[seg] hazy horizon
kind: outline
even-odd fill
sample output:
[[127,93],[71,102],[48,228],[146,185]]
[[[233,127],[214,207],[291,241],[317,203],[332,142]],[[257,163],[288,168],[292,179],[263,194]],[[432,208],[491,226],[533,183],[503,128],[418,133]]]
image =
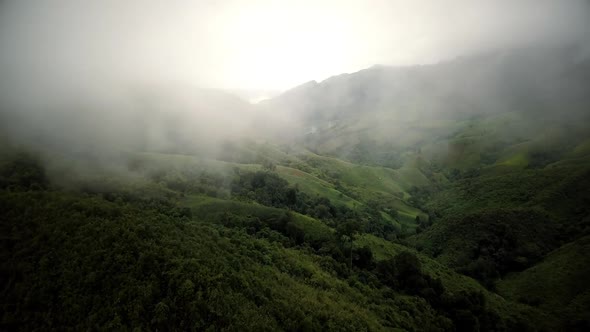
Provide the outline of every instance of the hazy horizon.
[[[536,89],[540,79],[553,80],[566,62],[562,53],[552,53],[531,62],[514,60],[521,72],[508,79],[498,61],[453,67],[412,76],[386,76],[370,71],[356,75],[340,75],[355,72],[377,65],[401,66],[439,63],[456,58],[508,49],[576,45],[577,49],[566,56],[587,58],[590,53],[590,1],[461,1],[432,3],[424,1],[318,1],[276,2],[267,0],[249,1],[81,1],[5,1],[0,3],[0,112],[3,134],[17,142],[74,151],[101,150],[105,148],[178,151],[217,150],[225,139],[263,137],[295,137],[304,131],[310,120],[327,119],[347,112],[385,110],[397,119],[438,114],[441,109],[450,112],[474,111],[472,105],[496,111],[510,107],[502,103],[509,87],[535,92],[539,97],[548,90]],[[329,86],[269,105],[252,105],[257,102],[311,81],[320,82],[334,76]],[[568,85],[551,81],[552,88],[569,89]]]
[[590,0],[68,0],[0,0],[0,309],[0,331],[590,331],[590,135]]
[[229,90],[263,90],[282,91],[312,80],[320,81],[334,75],[353,72],[375,65],[406,65],[435,63],[456,57],[490,50],[538,44],[572,44],[589,45],[586,31],[590,31],[590,3],[586,1],[455,1],[451,2],[401,1],[315,1],[277,2],[261,1],[124,1],[61,1],[57,4],[50,1],[5,1],[0,4],[0,63],[4,79],[25,84],[35,83],[44,88],[57,82],[64,87],[94,84],[98,82],[180,82],[201,87]]

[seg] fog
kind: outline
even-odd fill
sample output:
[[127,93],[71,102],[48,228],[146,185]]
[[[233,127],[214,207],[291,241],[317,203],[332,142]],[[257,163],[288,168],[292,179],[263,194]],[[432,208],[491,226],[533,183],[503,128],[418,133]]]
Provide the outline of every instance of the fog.
[[[442,108],[452,109],[457,104],[438,103],[458,91],[465,109],[479,103],[489,109],[507,108],[492,102],[495,98],[506,97],[506,76],[496,82],[501,54],[518,49],[559,49],[572,51],[556,53],[540,62],[543,75],[531,76],[540,68],[532,66],[511,77],[512,87],[524,86],[540,78],[551,79],[562,74],[565,67],[582,65],[590,53],[590,2],[586,1],[290,1],[41,1],[0,1],[0,113],[2,138],[12,143],[57,150],[67,153],[93,153],[111,150],[215,154],[223,141],[235,139],[291,139],[304,131],[310,118],[328,120],[359,109],[390,110],[399,116],[415,113],[430,118]],[[480,61],[476,66],[443,66],[439,72],[416,76],[402,70],[369,71],[330,79],[319,85],[312,83],[304,86],[302,95],[291,99],[292,91],[274,101],[252,106],[249,102],[269,97],[311,80],[320,82],[334,75],[354,72],[379,64],[397,68],[439,63],[494,53],[493,62]],[[423,105],[403,103],[411,98],[419,98],[423,93],[429,96]],[[469,78],[475,67],[480,78],[475,86]],[[564,79],[560,82],[566,86],[581,81]],[[434,90],[425,83],[436,81]]]
[[0,16],[0,41],[3,67],[10,67],[20,80],[44,78],[52,83],[58,78],[61,85],[91,84],[98,78],[122,81],[179,81],[211,88],[284,90],[310,80],[320,80],[345,72],[357,71],[375,64],[392,65],[407,65],[436,62],[443,59],[509,46],[542,43],[573,43],[589,37],[588,1],[551,1],[547,0],[499,1],[282,1],[113,1],[26,1],[3,1]]

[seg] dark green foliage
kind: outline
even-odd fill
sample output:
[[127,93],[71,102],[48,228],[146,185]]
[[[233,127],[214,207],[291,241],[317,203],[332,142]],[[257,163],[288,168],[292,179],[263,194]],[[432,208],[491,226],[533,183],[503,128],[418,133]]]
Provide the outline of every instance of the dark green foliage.
[[488,309],[484,293],[462,291],[456,294],[448,293],[445,289],[440,279],[435,279],[423,272],[421,264],[416,255],[408,251],[400,253],[391,259],[382,261],[377,264],[377,275],[384,284],[408,294],[424,298],[432,307],[443,315],[450,318],[456,331],[480,331],[503,330],[502,322],[498,315]]
[[427,243],[426,251],[441,258],[461,272],[482,281],[487,287],[493,287],[493,281],[500,276],[512,271],[520,271],[538,261],[547,253],[559,245],[558,236],[559,226],[552,221],[542,211],[531,209],[515,209],[513,210],[490,210],[468,215],[460,219],[443,221],[433,226],[419,237],[423,243]]
[[[572,321],[578,321],[584,315],[581,304],[585,301],[565,297],[569,289],[586,289],[587,282],[580,282],[576,277],[564,278],[563,283],[553,282],[563,276],[578,275],[584,268],[572,267],[572,272],[565,272],[562,268],[554,270],[548,269],[534,278],[527,278],[529,272],[543,266],[547,255],[564,244],[590,234],[590,174],[586,164],[558,165],[543,167],[559,158],[563,153],[548,155],[531,153],[528,170],[484,170],[474,176],[465,177],[463,172],[458,170],[449,172],[452,182],[446,185],[411,190],[411,202],[429,214],[432,225],[419,221],[414,242],[416,246],[442,263],[478,280],[490,290],[501,291],[503,296],[520,295],[514,299],[548,313],[560,312],[552,318],[560,322],[561,329]],[[514,276],[526,290],[521,291],[516,286],[507,291],[502,280]],[[534,294],[543,293],[530,290],[544,289],[545,283],[551,283],[552,292],[539,296]],[[522,322],[515,321],[508,324],[507,328],[521,330],[525,329]],[[554,297],[564,298],[558,306],[547,299]],[[454,316],[454,322],[460,317],[449,312],[446,316]],[[563,314],[560,308],[568,308],[567,314]],[[499,282],[502,289],[497,290]]]
[[[493,174],[460,180],[443,190],[432,189],[430,197],[416,202],[422,202],[425,209],[433,211],[443,217],[454,218],[484,209],[488,210],[496,208],[516,208],[523,207],[542,208],[550,214],[561,223],[571,224],[588,215],[589,211],[586,203],[590,202],[590,172],[587,167],[555,167],[543,169],[530,169],[497,175]],[[427,199],[428,203],[424,204]]]
[[[441,301],[441,310],[445,312],[448,317],[454,322],[456,331],[487,331],[504,330],[506,328],[499,319],[498,315],[488,310],[485,298],[482,293],[466,292],[461,292],[458,294],[443,294]],[[509,330],[519,330],[510,327]],[[526,330],[526,325],[521,327]]]
[[0,188],[5,189],[30,189],[34,190],[45,189],[48,187],[49,182],[44,169],[41,165],[41,161],[37,158],[27,153],[22,152],[14,156],[10,161],[3,165],[0,165]]
[[431,186],[426,186],[418,187],[414,186],[407,191],[411,196],[408,202],[414,206],[422,208],[426,206],[426,203],[430,201],[433,195],[437,189]]
[[423,220],[419,217],[421,216],[416,216],[415,220],[417,225],[416,232],[418,234],[424,231],[434,223],[435,217],[433,216],[429,217],[427,220]]
[[336,232],[337,239],[341,242],[343,248],[347,242],[349,247],[347,248],[348,254],[350,258],[349,263],[351,269],[352,269],[353,257],[353,242],[355,238],[358,234],[361,227],[359,222],[353,220],[349,220],[338,225]]
[[[295,242],[308,243],[304,233],[300,233],[289,212],[265,222],[255,217],[224,214],[226,227],[188,220],[188,211],[176,208],[172,202],[151,206],[141,198],[112,192],[113,201],[105,200],[104,193],[74,194],[39,192],[0,192],[0,230],[4,235],[0,249],[2,293],[3,298],[1,327],[5,329],[78,330],[130,330],[137,328],[148,330],[358,330],[381,329],[382,325],[407,329],[450,329],[454,323],[431,311],[436,306],[434,298],[442,285],[422,274],[414,255],[396,257],[396,289],[425,299],[429,302],[421,308],[405,300],[389,300],[378,279],[370,272],[374,265],[371,250],[366,247],[353,249],[353,261],[356,271],[350,272],[330,256],[309,256],[282,248],[285,238],[267,228],[269,222]],[[356,286],[371,295],[366,300],[353,288],[345,287],[312,266],[315,259],[323,269],[337,275],[345,274],[362,283]],[[339,233],[352,238],[361,227],[357,222],[342,223]],[[349,303],[369,300],[372,312],[360,311]],[[386,313],[398,312],[400,307],[412,312],[414,317],[401,319]],[[338,250],[326,242],[323,246],[337,256]]]
[[234,195],[239,195],[247,197],[267,206],[284,207],[290,206],[294,207],[296,203],[295,198],[292,192],[287,192],[288,185],[286,181],[274,173],[266,172],[244,172],[239,174],[239,177],[232,184],[231,188]]
[[202,171],[198,171],[187,169],[180,171],[157,167],[153,169],[141,170],[149,180],[163,185],[172,190],[185,194],[202,194],[214,197],[224,197],[229,196],[228,180],[220,175]]
[[[479,280],[489,288],[493,288],[495,280],[509,272],[520,271],[540,261],[543,256],[564,243],[588,234],[588,221],[590,201],[590,173],[584,168],[557,167],[549,169],[529,170],[498,175],[485,176],[457,181],[447,189],[434,193],[426,208],[437,212],[440,216],[432,228],[418,227],[417,244],[428,253],[461,272]],[[414,190],[421,198],[420,191]]]
[[252,330],[301,330],[306,326],[314,330],[333,329],[367,330],[367,323],[362,318],[342,313],[331,314],[298,302],[301,298],[291,293],[299,286],[276,273],[281,270],[297,279],[310,277],[312,273],[289,261],[288,253],[264,241],[252,239],[242,233],[223,228],[219,228],[150,210],[109,202],[99,198],[84,198],[58,193],[1,193],[2,266],[2,329],[61,329],[84,330],[88,329],[127,330],[138,328],[149,330],[203,330],[207,329]]
[[349,220],[349,221],[344,222],[337,226],[336,233],[338,237],[347,237],[351,239],[353,239],[359,232],[361,228],[361,226],[358,221],[353,220]]
[[[590,139],[588,124],[587,60],[570,57],[571,50],[548,55],[542,50],[493,55],[412,69],[377,67],[310,85],[274,105],[272,99],[264,106],[288,111],[292,103],[311,133],[300,140],[285,139],[283,147],[246,140],[221,142],[221,149],[211,148],[207,138],[193,145],[175,128],[168,128],[169,147],[158,148],[159,153],[142,153],[132,150],[153,151],[140,137],[120,156],[101,157],[90,148],[76,156],[64,143],[48,142],[44,157],[53,162],[51,170],[70,170],[82,177],[50,182],[36,155],[13,153],[11,143],[0,149],[0,330],[145,331],[362,331],[393,330],[424,331],[468,331],[589,330],[588,252],[590,229]],[[126,170],[124,176],[104,171],[114,163]],[[450,86],[444,75],[452,72],[457,79]],[[395,82],[389,90],[378,86],[383,82]],[[345,98],[324,98],[340,91]],[[90,145],[106,152],[100,141]]]
[[545,150],[546,151],[535,151],[530,153],[528,157],[529,157],[529,161],[528,166],[530,168],[542,168],[554,162],[558,161],[563,153],[558,150],[549,151]]
[[[363,228],[362,223],[354,219],[337,221],[336,234],[327,236],[310,233],[306,222],[318,222],[285,210],[259,206],[265,213],[248,215],[240,208],[253,206],[235,201],[228,211],[209,211],[205,214],[176,204],[179,194],[160,187],[117,188],[105,183],[94,186],[87,183],[78,192],[42,191],[0,191],[0,230],[4,235],[0,244],[0,281],[5,285],[0,294],[3,299],[1,329],[46,330],[131,330],[137,328],[152,330],[372,330],[388,326],[414,330],[420,328],[435,330],[452,328],[454,317],[438,308],[438,300],[443,292],[442,283],[422,273],[419,263],[413,255],[397,255],[393,274],[388,276],[372,272],[376,265],[370,247],[353,248],[352,241]],[[260,176],[251,178],[255,188],[283,188],[275,177]],[[392,293],[388,287],[416,297],[416,303],[406,299],[391,300]],[[399,308],[412,313],[411,319],[398,317]],[[316,207],[331,206],[329,201],[318,198]],[[338,280],[338,276],[348,278],[350,287]],[[287,186],[284,198],[294,194]],[[208,223],[190,219],[203,217]],[[214,202],[227,202],[219,199],[208,199]],[[359,309],[359,303],[370,310]]]
[[561,324],[559,330],[572,331],[575,325],[587,323],[590,316],[590,284],[587,279],[590,274],[590,256],[588,252],[590,248],[590,236],[585,236],[575,241],[567,244],[551,252],[539,263],[520,273],[510,274],[498,282],[497,288],[501,295],[534,307],[560,318]]
[[348,219],[361,217],[356,212],[345,206],[335,206],[328,198],[319,196],[312,197],[294,187],[289,186],[286,180],[279,177],[276,173],[260,171],[258,172],[240,172],[231,185],[232,194],[246,199],[250,199],[264,205],[280,208],[284,208],[302,213],[318,219],[329,221],[332,226],[334,222],[341,222]]
[[353,251],[353,264],[359,268],[362,269],[371,269],[374,263],[373,260],[373,254],[370,248],[366,246],[359,248],[354,248]]
[[[325,243],[326,239],[312,239],[307,236],[305,230],[296,223],[292,214],[288,212],[282,212],[269,218],[263,220],[254,216],[243,216],[226,212],[220,217],[220,222],[224,225],[228,227],[245,229],[249,234],[276,239],[285,246],[302,245],[304,242],[315,248],[319,248]],[[273,233],[269,233],[269,229],[280,234],[278,237]]]
[[377,273],[384,284],[396,289],[398,289],[413,295],[419,295],[431,301],[436,301],[442,294],[444,290],[440,280],[434,279],[427,275],[423,274],[421,264],[417,257],[413,253],[407,252],[403,252],[390,259],[382,261],[377,264]]
[[275,171],[276,169],[276,164],[270,160],[266,159],[262,162],[262,166],[264,170],[271,171]]
[[399,150],[399,148],[391,144],[379,144],[374,140],[369,139],[365,137],[362,137],[359,143],[351,148],[343,148],[342,151],[337,151],[336,154],[343,154],[352,162],[360,164],[381,166],[396,169],[403,166],[403,159]]

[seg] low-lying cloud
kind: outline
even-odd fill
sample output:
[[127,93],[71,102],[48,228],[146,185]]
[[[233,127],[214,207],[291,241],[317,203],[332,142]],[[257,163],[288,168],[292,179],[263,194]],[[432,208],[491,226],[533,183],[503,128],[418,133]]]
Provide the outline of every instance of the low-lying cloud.
[[[590,54],[587,49],[590,27],[590,3],[586,1],[383,1],[303,1],[278,3],[273,1],[83,1],[5,1],[0,4],[0,114],[3,134],[15,142],[72,151],[92,151],[108,148],[186,153],[212,149],[226,139],[261,136],[265,130],[278,135],[290,133],[293,121],[301,121],[301,114],[277,108],[254,107],[246,101],[215,89],[251,91],[286,89],[299,83],[368,67],[374,64],[403,65],[434,63],[458,56],[535,45],[577,45],[577,54]],[[323,97],[335,100],[334,105],[359,96],[341,95],[351,89],[341,89]],[[378,91],[388,91],[392,82],[376,82]]]

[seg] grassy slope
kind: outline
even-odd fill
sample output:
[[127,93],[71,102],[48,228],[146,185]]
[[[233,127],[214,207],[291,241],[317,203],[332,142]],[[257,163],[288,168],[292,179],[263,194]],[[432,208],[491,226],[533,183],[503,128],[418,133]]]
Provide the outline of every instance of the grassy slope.
[[[403,200],[409,196],[407,190],[413,186],[427,185],[431,183],[419,169],[410,165],[397,170],[381,167],[355,165],[332,157],[321,156],[305,151],[289,155],[274,147],[267,147],[253,151],[280,164],[286,160],[306,166],[305,171],[291,167],[277,166],[277,173],[289,182],[309,194],[328,197],[335,203],[353,207],[363,205],[374,199],[385,200],[400,213],[397,219],[391,222],[412,224],[421,211],[408,205]],[[527,170],[513,174],[487,175],[478,178],[461,180],[436,196],[429,206],[445,215],[459,215],[489,208],[531,206],[559,203],[553,196],[543,196],[565,184],[555,179],[563,179],[564,174],[573,175],[572,170],[579,170],[579,163],[565,167],[557,163],[544,170]],[[329,307],[355,314],[367,320],[373,329],[379,329],[383,327],[374,314],[358,307],[368,305],[370,294],[359,295],[356,290],[350,290],[346,284],[321,270],[315,258],[296,250],[285,249],[282,259],[289,261],[312,277],[301,285],[299,281],[292,281],[283,276],[277,278],[290,285],[289,292],[296,288],[295,294],[313,294],[316,288],[327,289],[328,298],[322,300]],[[503,316],[522,315],[534,319],[542,318],[543,312],[533,308],[506,301],[495,294],[488,292],[473,279],[460,275],[441,263],[422,254],[418,254],[426,273],[441,278],[446,288],[453,292],[464,290],[478,290],[485,293],[491,307]],[[183,204],[190,207],[197,218],[204,220],[214,219],[224,212],[273,219],[285,211],[255,204],[198,196],[192,196],[185,199]],[[184,169],[230,175],[235,168],[251,171],[261,169],[260,164],[245,164],[214,160],[207,160],[191,156],[150,153],[137,155],[154,167]],[[362,235],[354,246],[370,246],[377,260],[390,257],[409,248],[369,235]],[[294,222],[305,231],[306,236],[316,239],[332,236],[333,230],[318,220],[294,213]],[[512,275],[501,285],[502,295],[511,300],[518,300],[519,293],[513,290],[534,274]],[[478,140],[486,140],[478,136],[478,129],[471,129],[458,135],[457,140],[473,142],[470,146],[475,153],[480,147]],[[586,143],[582,142],[573,149],[571,161],[575,158],[584,160],[588,156]],[[572,313],[575,306],[587,303],[588,293],[583,293],[578,298],[559,300],[568,304]],[[392,314],[400,325],[412,326],[408,318],[402,315]],[[355,195],[348,196],[336,189],[335,181]],[[508,150],[507,158],[512,158],[522,151],[513,147]],[[348,299],[342,299],[330,292],[335,288]],[[550,327],[555,325],[554,317],[544,317]],[[444,232],[453,237],[453,229],[448,227]],[[471,234],[454,234],[467,239]],[[342,306],[336,306],[333,301],[342,301]],[[567,283],[568,279],[551,278]],[[569,209],[567,204],[559,209]],[[558,256],[555,260],[568,259]],[[558,282],[550,285],[559,287]]]
[[[217,222],[223,213],[230,213],[238,215],[258,217],[262,220],[274,219],[278,218],[284,214],[285,210],[265,206],[254,203],[248,203],[201,196],[189,196],[182,201],[181,205],[191,208],[193,215],[202,220]],[[332,236],[333,230],[320,221],[307,216],[292,212],[294,223],[304,231],[306,237],[306,241],[311,242],[315,240],[329,239]]]
[[355,247],[362,247],[367,246],[371,249],[376,260],[378,261],[390,258],[404,251],[409,251],[415,253],[419,259],[425,272],[435,278],[440,278],[444,286],[452,293],[457,293],[461,291],[473,291],[482,292],[486,298],[490,307],[503,317],[515,317],[519,316],[531,320],[536,320],[543,317],[543,321],[546,329],[559,323],[553,317],[547,318],[543,312],[531,307],[507,300],[496,294],[487,290],[472,278],[459,274],[443,264],[411,248],[382,239],[369,234],[364,234],[355,241]]
[[[577,230],[572,227],[580,223],[588,212],[590,171],[586,166],[558,166],[535,170],[526,170],[498,175],[487,175],[457,181],[433,197],[427,207],[440,215],[440,221],[421,234],[414,236],[411,240],[441,261],[452,266],[465,261],[466,257],[477,251],[478,243],[488,236],[498,233],[510,233],[519,246],[527,246],[529,252],[538,251],[545,252],[560,244],[556,239],[558,234],[563,237],[575,237],[581,235],[575,233],[583,230],[583,225]],[[493,227],[485,223],[480,224],[486,220],[497,225]],[[503,226],[511,229],[502,230]]]
[[313,196],[316,195],[326,197],[336,204],[344,205],[350,208],[353,208],[362,204],[356,200],[345,195],[334,188],[334,185],[326,181],[320,179],[310,174],[297,169],[281,166],[277,166],[277,173],[292,185],[297,186],[302,191]]
[[[303,152],[299,157],[298,162],[306,165],[310,172],[283,166],[277,166],[277,173],[292,185],[296,185],[302,191],[313,196],[317,195],[329,198],[334,204],[347,206],[351,208],[360,207],[372,200],[385,200],[387,205],[398,212],[398,217],[391,222],[404,224],[411,228],[415,227],[415,217],[419,215],[424,216],[421,211],[407,204],[404,198],[410,197],[407,191],[410,187],[427,185],[430,181],[416,168],[402,168],[397,170],[381,167],[362,166],[346,162],[335,158],[319,156],[308,152]],[[257,164],[245,164],[198,158],[193,156],[150,153],[143,153],[138,156],[151,165],[157,167],[171,167],[178,170],[189,169],[194,172],[211,172],[223,175],[230,175],[234,169],[239,169],[251,171],[263,169]],[[336,189],[335,185],[321,178],[339,181],[343,187],[355,194],[356,199]],[[272,157],[278,158],[288,156],[268,147],[261,151],[273,150]],[[293,161],[294,155],[288,155],[289,160]]]
[[[495,163],[479,177],[466,179],[447,185],[447,189],[437,194],[428,207],[442,214],[443,218],[461,216],[487,209],[527,207],[540,207],[555,211],[558,217],[563,216],[563,211],[573,208],[567,198],[557,199],[553,193],[569,186],[567,179],[571,182],[590,164],[589,141],[583,141],[574,146],[563,159],[540,170],[522,170],[528,165],[530,153],[553,139],[537,138],[521,143],[518,138],[511,137],[508,141],[517,142],[503,147]],[[302,149],[289,155],[277,147],[268,144],[243,148],[250,155],[273,161],[278,164],[277,173],[289,182],[308,194],[328,197],[332,202],[354,208],[363,206],[372,200],[386,201],[388,205],[398,211],[396,220],[383,213],[384,217],[398,226],[402,224],[413,226],[415,216],[421,215],[421,211],[405,203],[410,187],[429,185],[431,181],[412,163],[406,163],[405,167],[395,170],[382,167],[357,165],[333,157],[321,156]],[[518,118],[506,117],[461,123],[451,122],[438,125],[441,133],[450,128],[455,131],[446,141],[450,147],[445,162],[446,167],[467,168],[481,163],[481,153],[503,137],[504,133],[511,130],[501,126],[524,127]],[[418,243],[425,247],[432,244],[432,236],[444,239],[447,252],[441,255],[438,262],[420,254],[421,260],[427,272],[442,279],[446,287],[451,290],[470,289],[484,289],[472,279],[457,274],[440,263],[451,263],[462,250],[473,245],[468,243],[473,229],[466,232],[456,232],[451,224],[436,225],[416,238]],[[262,169],[261,165],[203,159],[191,156],[149,153],[137,155],[154,167],[185,169],[228,175],[232,174],[234,169],[253,171]],[[241,215],[251,215],[261,218],[273,218],[285,211],[253,204],[213,198],[195,196],[186,198],[183,204],[192,208],[194,215],[205,220],[225,211]],[[379,261],[407,248],[365,234],[357,242],[358,246],[369,245]],[[305,230],[306,236],[317,238],[331,236],[332,230],[321,222],[303,215],[293,214],[296,224]],[[534,309],[506,302],[492,293],[486,292],[487,296],[496,309],[507,314],[513,309],[534,316],[543,314]],[[507,279],[502,294],[512,299],[516,299],[512,293],[511,279]],[[586,294],[570,303],[577,303],[587,298]],[[281,162],[293,166],[302,165],[298,168],[281,166]],[[526,274],[520,279],[514,275],[514,280],[528,279]],[[422,153],[428,156],[428,145]],[[339,185],[346,190],[338,191]]]
[[[521,247],[521,260],[527,261],[533,256],[537,257],[537,253],[541,255],[551,250],[557,243],[558,232],[559,226],[542,211],[531,209],[499,209],[483,211],[455,219],[454,218],[437,223],[426,231],[417,235],[414,239],[424,251],[436,257],[437,261],[454,268],[460,267],[473,260],[475,256],[479,255],[478,251],[480,246],[484,246],[492,240],[496,241],[495,246],[505,245],[501,250],[508,250],[513,246]],[[510,241],[507,243],[499,244],[503,241]]]
[[509,275],[497,284],[499,293],[510,300],[534,303],[544,310],[562,318],[567,322],[590,317],[590,284],[586,281],[590,273],[590,237],[586,236],[572,243],[567,244],[551,253],[540,263],[522,272]]
[[424,214],[420,210],[408,205],[404,199],[410,196],[407,192],[412,186],[423,186],[431,183],[417,168],[403,168],[396,170],[383,167],[363,166],[350,163],[331,157],[320,156],[312,153],[307,153],[303,158],[309,166],[310,164],[318,174],[333,174],[340,183],[343,186],[354,193],[362,203],[366,203],[372,200],[385,200],[388,206],[398,211],[399,215],[396,221],[409,225],[413,227],[415,223],[415,216]]
[[[459,274],[440,263],[410,248],[365,233],[356,240],[354,246],[359,247],[368,246],[372,251],[377,261],[390,258],[403,251],[410,251],[418,255],[425,272],[434,277],[440,278],[447,289],[452,292],[469,291],[480,291],[484,293],[493,309],[504,317],[508,317],[512,315],[538,315],[538,312],[525,306],[507,302],[493,293],[489,292],[473,279]],[[204,220],[213,220],[225,211],[241,215],[249,215],[256,216],[263,220],[275,218],[284,211],[255,204],[232,201],[200,196],[191,196],[184,200],[183,205],[191,207],[195,216]],[[294,213],[296,222],[305,229],[306,234],[311,234],[315,238],[327,237],[332,234],[332,230],[321,222],[309,217]]]
[[[494,293],[489,292],[473,279],[459,274],[439,262],[400,244],[397,244],[369,234],[364,234],[355,241],[355,247],[361,247],[368,246],[372,251],[377,261],[389,258],[403,251],[410,251],[417,254],[423,266],[424,271],[434,277],[440,278],[446,288],[453,293],[463,291],[479,291],[484,293],[491,308],[503,317],[518,317],[526,319],[534,319],[543,314],[536,309],[523,305],[506,301]],[[224,212],[229,212],[241,215],[249,215],[258,217],[263,220],[275,218],[285,212],[282,210],[263,206],[256,204],[199,196],[191,196],[184,200],[183,205],[191,207],[195,216],[204,220],[212,220],[217,218]],[[321,222],[309,217],[294,213],[296,222],[303,227],[305,233],[314,238],[324,238],[330,236],[333,231]],[[547,324],[551,325],[556,323],[549,320]]]
[[555,206],[568,201],[573,197],[554,197],[555,193],[588,177],[589,167],[583,165],[552,167],[499,174],[484,175],[479,177],[463,179],[454,183],[435,195],[429,203],[428,207],[439,212],[443,216],[458,216],[484,209],[501,208],[533,207],[538,206],[542,207],[551,212]]
[[[314,316],[308,324],[322,323],[325,328],[340,330],[385,330],[384,323],[369,307],[374,303],[370,294],[365,294],[320,269],[316,257],[297,250],[284,248],[264,239],[256,239],[222,228],[195,221],[175,221],[147,210],[139,210],[98,199],[50,192],[9,193],[0,192],[0,198],[10,207],[2,210],[12,218],[1,225],[5,239],[14,243],[14,251],[2,251],[4,268],[10,266],[23,274],[16,285],[11,282],[4,290],[6,303],[19,303],[19,311],[9,306],[11,314],[3,316],[2,324],[18,324],[18,328],[33,329],[69,328],[80,330],[91,328],[122,330],[121,323],[148,328],[160,301],[169,305],[168,325],[189,324],[193,328],[203,329],[216,327],[231,330],[274,330],[291,326],[305,326],[304,318]],[[406,317],[396,313],[392,307],[388,324],[408,328],[416,328],[418,319],[427,319],[428,313],[419,318]],[[182,323],[182,315],[196,315],[202,318]],[[49,308],[46,316],[41,315],[44,311],[30,309],[42,304],[39,308]],[[18,223],[28,226],[23,230],[16,227]],[[182,300],[187,298],[191,300],[190,305]],[[141,255],[139,264],[135,255]]]
[[447,120],[414,121],[397,117],[381,116],[377,110],[344,120],[339,126],[322,131],[315,137],[308,138],[317,151],[323,154],[334,154],[338,155],[338,151],[349,149],[359,143],[363,138],[371,140],[377,144],[393,144],[400,151],[404,153],[406,163],[412,154],[406,152],[419,147],[424,157],[441,162],[445,167],[463,170],[480,167],[484,164],[500,168],[523,169],[529,165],[532,154],[548,152],[563,152],[574,148],[579,153],[588,150],[588,134],[590,130],[584,120],[576,123],[553,119],[540,118],[531,118],[530,114],[514,111],[475,117],[468,120]]
[[550,254],[539,263],[522,272],[510,274],[498,284],[499,294],[511,300],[539,304],[541,319],[562,324],[587,318],[590,298],[588,283],[585,278],[588,274],[588,229],[582,221],[588,215],[590,171],[588,159],[578,158],[584,149],[582,144],[570,157],[541,169],[514,170],[465,179],[454,182],[431,199],[427,207],[440,213],[442,218],[435,225],[411,239],[428,253],[437,255],[436,260],[448,266],[453,266],[469,260],[468,254],[476,252],[479,241],[490,239],[492,235],[486,236],[486,232],[498,233],[486,223],[505,224],[518,245],[532,252],[544,253],[559,246],[558,237],[574,239],[586,234],[586,237],[566,245]]

